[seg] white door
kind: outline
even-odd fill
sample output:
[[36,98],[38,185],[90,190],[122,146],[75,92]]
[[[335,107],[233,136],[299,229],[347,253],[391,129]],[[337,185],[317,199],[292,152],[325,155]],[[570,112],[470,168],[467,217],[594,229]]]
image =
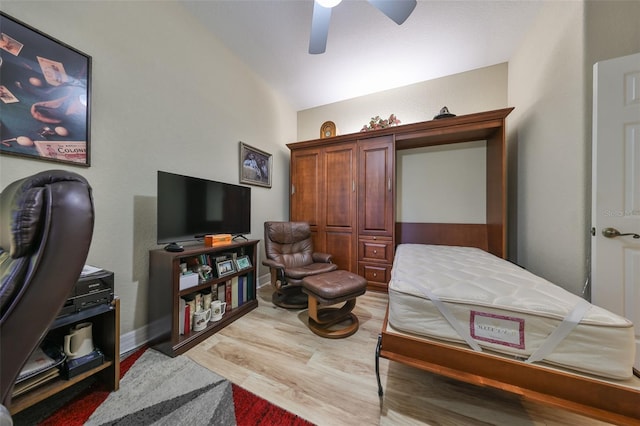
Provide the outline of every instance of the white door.
[[[640,199],[640,53],[628,56],[600,62],[594,65],[592,201],[592,302],[633,321],[636,332],[636,355],[635,368],[640,370],[640,234]],[[633,235],[618,235],[628,233]]]

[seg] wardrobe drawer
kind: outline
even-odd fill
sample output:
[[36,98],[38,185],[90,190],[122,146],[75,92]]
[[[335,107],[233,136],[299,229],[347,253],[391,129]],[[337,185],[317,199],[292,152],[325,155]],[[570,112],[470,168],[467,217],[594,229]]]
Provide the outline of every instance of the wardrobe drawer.
[[393,244],[391,239],[374,238],[368,239],[359,239],[358,261],[393,263]]
[[385,264],[381,264],[359,263],[359,275],[363,276],[370,283],[375,283],[384,285],[385,288],[390,280],[391,270],[391,265]]

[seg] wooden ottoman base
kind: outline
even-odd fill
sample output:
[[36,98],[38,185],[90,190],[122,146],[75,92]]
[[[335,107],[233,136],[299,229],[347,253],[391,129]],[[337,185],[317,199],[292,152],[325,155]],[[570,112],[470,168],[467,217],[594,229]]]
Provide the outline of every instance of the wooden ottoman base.
[[[329,338],[343,338],[354,334],[359,328],[359,320],[352,312],[356,303],[356,297],[366,292],[366,282],[364,278],[346,271],[337,270],[327,273],[305,278],[302,282],[304,291],[308,296],[308,312],[309,318],[308,325],[311,331],[322,337]],[[343,306],[339,308],[320,307],[324,305],[332,305],[343,302]]]
[[[341,308],[318,308],[319,302],[313,297],[309,295],[309,319],[308,326],[314,333],[322,337],[329,338],[342,338],[347,337],[355,333],[359,327],[359,322],[357,317],[351,312],[355,306],[356,298],[348,300]],[[346,327],[343,323],[347,323]],[[333,327],[338,325],[338,328]]]

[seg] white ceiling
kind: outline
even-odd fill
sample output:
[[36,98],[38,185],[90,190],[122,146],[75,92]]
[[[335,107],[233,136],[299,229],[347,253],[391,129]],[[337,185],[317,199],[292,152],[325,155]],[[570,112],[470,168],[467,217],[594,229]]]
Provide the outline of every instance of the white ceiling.
[[544,0],[419,0],[415,10],[403,25],[399,26],[364,0],[345,0],[333,9],[326,52],[320,55],[309,55],[308,48],[313,0],[183,0],[186,9],[192,13],[232,51],[271,86],[285,97],[296,110],[302,110],[384,90],[496,64],[508,61]]

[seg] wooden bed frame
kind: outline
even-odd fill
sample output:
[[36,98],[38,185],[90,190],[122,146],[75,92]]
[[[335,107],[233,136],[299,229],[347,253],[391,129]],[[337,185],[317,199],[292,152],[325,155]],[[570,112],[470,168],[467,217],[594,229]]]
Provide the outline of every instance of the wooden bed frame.
[[474,351],[465,347],[431,339],[418,337],[393,330],[388,324],[388,310],[379,336],[376,351],[376,372],[379,394],[382,399],[383,393],[379,369],[379,358],[381,357],[434,373],[476,385],[492,387],[518,394],[525,398],[558,407],[601,420],[622,425],[640,425],[640,378],[635,377],[627,381],[618,382],[606,380],[545,366],[530,364],[503,356]]
[[[379,357],[384,358],[434,373],[473,384],[491,387],[518,394],[525,398],[565,409],[598,419],[622,425],[640,425],[640,378],[634,377],[627,381],[606,380],[541,365],[531,364],[504,356],[475,351],[466,347],[398,332],[388,326],[388,309],[376,350],[376,371],[380,398],[383,393],[379,371]],[[512,108],[428,122],[422,128],[395,134],[397,150],[486,139],[487,143],[486,167],[487,175],[486,223],[480,224],[395,222],[395,244],[410,243],[477,247],[504,259],[507,259],[506,244],[506,172],[505,119]]]

